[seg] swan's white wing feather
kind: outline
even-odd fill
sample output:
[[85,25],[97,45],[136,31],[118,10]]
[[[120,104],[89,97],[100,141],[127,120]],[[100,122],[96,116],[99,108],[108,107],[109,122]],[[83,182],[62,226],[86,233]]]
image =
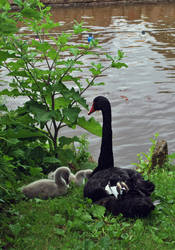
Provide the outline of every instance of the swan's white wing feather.
[[117,190],[116,186],[112,186],[110,187],[113,195],[117,198],[118,198],[119,192]]
[[106,192],[110,195],[112,194],[111,188],[110,187],[108,183],[105,187]]
[[119,192],[117,190],[116,186],[110,186],[108,183],[105,187],[106,192],[110,195],[112,194],[113,195],[117,198],[118,198]]

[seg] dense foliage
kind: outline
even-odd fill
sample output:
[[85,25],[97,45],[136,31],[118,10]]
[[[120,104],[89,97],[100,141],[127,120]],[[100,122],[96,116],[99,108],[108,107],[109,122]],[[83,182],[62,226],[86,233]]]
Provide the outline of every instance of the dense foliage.
[[[110,67],[119,68],[128,66],[120,61],[123,57],[123,52],[119,51],[114,58],[107,54],[105,65],[100,64],[100,56],[94,48],[99,47],[98,42],[94,39],[89,43],[86,41],[80,44],[74,42],[75,37],[82,35],[82,33],[88,34],[88,30],[83,27],[83,23],[79,23],[75,22],[71,33],[66,33],[59,30],[60,24],[53,21],[51,15],[49,7],[45,7],[39,0],[26,0],[28,1],[16,0],[12,1],[18,6],[18,11],[11,11],[11,7],[7,0],[3,0],[0,4],[1,11],[0,16],[1,25],[0,30],[0,67],[8,76],[8,82],[3,82],[0,93],[1,100],[0,111],[0,158],[1,170],[0,184],[1,203],[14,198],[14,190],[18,181],[30,173],[34,178],[57,167],[55,166],[66,165],[76,167],[82,159],[87,160],[88,156],[84,149],[85,141],[82,137],[76,136],[69,138],[60,135],[60,130],[66,126],[75,129],[77,125],[92,133],[101,136],[101,125],[93,118],[87,119],[79,113],[84,109],[88,109],[85,97],[82,95],[91,87],[103,84],[96,79]],[[9,111],[5,101],[9,98],[19,98],[23,97],[23,104],[14,110]],[[82,152],[78,156],[74,146],[75,142],[79,143]],[[93,55],[94,59],[90,65],[86,65],[87,60],[85,60],[88,55]],[[83,67],[87,69],[89,74],[86,79],[82,78],[82,73]],[[29,32],[21,34],[20,29],[21,24]],[[55,28],[58,34],[53,34]]]
[[[59,146],[58,134],[61,128],[66,126],[74,128],[78,125],[93,133],[100,135],[99,126],[92,118],[87,122],[85,117],[80,116],[80,112],[82,108],[89,109],[83,94],[89,87],[105,83],[96,83],[96,79],[106,70],[110,67],[120,68],[127,65],[119,61],[123,58],[123,53],[119,50],[116,57],[112,58],[108,53],[106,56],[110,62],[107,67],[97,62],[99,57],[98,53],[93,51],[94,47],[98,46],[97,40],[93,39],[89,44],[85,43],[77,44],[73,44],[73,38],[88,30],[75,21],[72,33],[62,33],[53,37],[51,31],[55,28],[61,25],[55,22],[51,19],[50,8],[46,8],[38,1],[19,1],[13,1],[19,4],[20,11],[6,14],[15,20],[21,21],[35,36],[28,37],[20,34],[3,34],[1,41],[0,61],[0,65],[6,68],[11,79],[8,88],[3,89],[0,94],[12,97],[26,96],[26,100],[23,106],[19,111],[21,116],[25,119],[28,119],[29,124],[46,130],[48,133],[41,136],[46,137],[50,144],[50,151],[53,151],[55,155],[59,154],[58,150]],[[81,72],[86,63],[82,58],[92,54],[96,56],[96,63],[92,62],[89,68],[89,76],[85,79],[81,79]],[[62,140],[61,143],[68,144],[67,140]],[[76,137],[74,140],[78,140]]]

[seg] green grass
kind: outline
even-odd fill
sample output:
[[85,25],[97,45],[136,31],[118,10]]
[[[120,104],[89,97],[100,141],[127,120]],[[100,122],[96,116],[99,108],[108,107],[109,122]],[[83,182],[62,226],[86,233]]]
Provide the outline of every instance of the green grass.
[[38,199],[32,200],[21,199],[19,203],[12,205],[5,211],[1,215],[1,238],[0,245],[2,249],[35,250],[71,249],[78,250],[86,249],[91,250],[113,249],[144,250],[163,250],[175,249],[175,190],[174,186],[175,182],[175,166],[172,166],[168,169],[158,169],[151,173],[150,178],[155,184],[156,188],[152,196],[153,201],[159,199],[161,202],[147,219],[126,219],[121,216],[115,217],[109,214],[105,216],[105,208],[92,204],[90,200],[83,199],[83,187],[77,187],[72,185],[67,195],[55,199],[43,201]]

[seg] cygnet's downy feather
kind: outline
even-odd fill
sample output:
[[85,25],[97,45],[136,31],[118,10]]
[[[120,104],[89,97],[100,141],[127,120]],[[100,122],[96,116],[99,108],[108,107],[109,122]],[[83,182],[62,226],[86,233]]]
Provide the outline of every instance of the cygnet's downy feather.
[[69,168],[65,167],[61,167],[56,170],[54,179],[41,179],[33,182],[23,187],[22,186],[22,191],[26,197],[27,196],[29,198],[40,198],[44,199],[53,198],[62,195],[66,194],[69,186],[69,177],[71,173]]
[[[69,178],[69,182],[72,182],[79,186],[85,184],[85,179],[88,179],[93,171],[90,169],[85,169],[87,170],[82,170],[78,171],[75,175],[72,173],[70,173]],[[50,179],[54,179],[55,173],[57,170],[57,168],[54,172],[50,172],[48,175],[49,180]]]
[[90,169],[85,169],[87,170],[82,170],[78,171],[75,175],[71,174],[70,176],[70,180],[75,183],[75,184],[80,186],[81,185],[85,184],[85,179],[88,179],[93,171]]
[[63,168],[69,169],[70,173],[69,175],[69,179],[68,182],[70,183],[72,180],[73,179],[76,177],[74,175],[69,168],[65,166],[61,166],[63,167],[58,167],[55,171],[51,171],[48,175],[48,179],[55,180],[55,175],[58,169]]

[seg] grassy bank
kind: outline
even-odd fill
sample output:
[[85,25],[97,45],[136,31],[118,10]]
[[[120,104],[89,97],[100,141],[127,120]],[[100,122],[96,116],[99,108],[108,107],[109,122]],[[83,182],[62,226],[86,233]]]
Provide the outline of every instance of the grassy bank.
[[155,183],[156,188],[152,196],[153,201],[159,199],[161,202],[147,219],[127,219],[120,216],[114,217],[109,214],[105,216],[105,211],[103,207],[92,204],[90,200],[84,200],[83,195],[83,187],[77,187],[72,185],[67,195],[63,197],[45,201],[37,199],[33,200],[27,200],[23,199],[18,203],[10,206],[8,210],[4,211],[1,215],[1,240],[0,244],[3,249],[38,249],[36,250],[45,249],[50,250],[57,249],[108,249],[175,249],[175,191],[174,187],[175,173],[175,166],[167,164],[164,168],[155,170],[151,174],[149,179]]

